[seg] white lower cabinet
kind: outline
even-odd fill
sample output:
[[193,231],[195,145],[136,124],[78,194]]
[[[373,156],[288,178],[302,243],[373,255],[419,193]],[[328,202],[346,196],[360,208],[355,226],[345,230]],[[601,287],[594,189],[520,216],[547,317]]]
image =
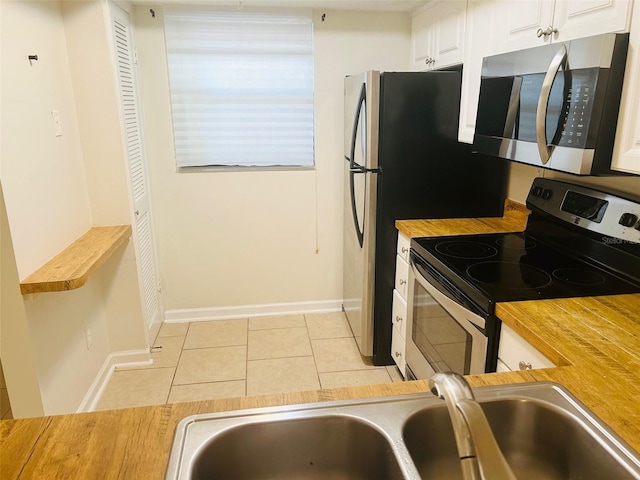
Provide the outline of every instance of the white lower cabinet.
[[397,290],[402,297],[406,299],[408,284],[408,278],[409,266],[408,262],[398,255],[396,258],[396,260],[395,290]]
[[501,329],[498,357],[498,371],[511,371],[537,369],[554,367],[555,364],[531,345],[507,325],[503,323]]
[[406,298],[408,285],[409,259],[409,251],[410,239],[406,236],[399,232],[398,236],[396,264],[395,288],[393,292],[393,296],[392,317],[391,321],[393,326],[392,333],[392,357],[404,378],[406,374],[406,362],[405,358],[406,342],[406,331],[407,303]]
[[406,374],[405,344],[405,340],[394,326],[392,337],[392,353],[393,359],[401,373],[404,378]]
[[407,328],[406,324],[407,310],[407,303],[405,299],[399,294],[397,290],[394,290],[393,295],[393,301],[392,318],[393,326],[399,331],[403,338],[406,338],[406,332]]
[[511,370],[499,359],[498,358],[496,371],[499,372],[510,372]]

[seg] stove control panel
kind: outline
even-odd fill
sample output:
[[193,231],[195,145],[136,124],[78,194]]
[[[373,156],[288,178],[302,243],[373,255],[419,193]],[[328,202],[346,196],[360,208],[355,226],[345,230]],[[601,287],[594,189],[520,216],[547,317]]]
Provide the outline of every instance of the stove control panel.
[[603,234],[603,241],[640,243],[640,198],[624,197],[611,193],[593,189],[585,185],[573,184],[552,179],[542,178],[535,178],[527,198],[527,207],[540,210],[561,220],[568,222],[585,229]]

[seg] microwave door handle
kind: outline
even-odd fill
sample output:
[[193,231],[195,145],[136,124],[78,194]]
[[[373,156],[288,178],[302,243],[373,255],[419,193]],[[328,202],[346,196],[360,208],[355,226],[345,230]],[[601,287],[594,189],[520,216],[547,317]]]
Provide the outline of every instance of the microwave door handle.
[[551,152],[551,148],[547,145],[546,132],[546,119],[549,100],[553,83],[556,76],[560,68],[565,64],[567,56],[567,49],[563,43],[552,60],[542,83],[541,93],[538,102],[536,114],[536,140],[540,157],[543,165],[547,164],[549,160]]

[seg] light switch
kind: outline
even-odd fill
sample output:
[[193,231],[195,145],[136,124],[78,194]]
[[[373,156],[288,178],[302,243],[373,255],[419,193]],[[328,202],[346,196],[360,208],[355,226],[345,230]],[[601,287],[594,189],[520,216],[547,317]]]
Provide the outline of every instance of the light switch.
[[55,110],[51,110],[51,114],[54,125],[55,136],[58,137],[62,136],[62,130],[59,111]]

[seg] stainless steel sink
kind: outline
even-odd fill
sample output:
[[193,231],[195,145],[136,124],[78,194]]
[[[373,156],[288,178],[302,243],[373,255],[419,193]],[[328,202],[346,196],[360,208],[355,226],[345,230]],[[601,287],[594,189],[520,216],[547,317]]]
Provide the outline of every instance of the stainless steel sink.
[[373,479],[403,479],[398,459],[391,452],[388,439],[376,428],[361,419],[343,415],[322,415],[311,418],[279,419],[242,425],[224,431],[213,441],[209,441],[199,452],[193,463],[192,478],[199,479],[300,479],[350,478]]
[[[166,479],[375,479],[462,478],[456,446],[448,412],[443,401],[429,393],[382,398],[264,408],[187,417],[178,424],[167,472]],[[562,387],[551,382],[478,388],[474,392],[485,413],[500,447],[518,479],[583,479],[591,478],[640,479],[640,456]]]
[[[518,480],[603,479],[614,479],[631,478],[628,466],[606,445],[602,443],[600,436],[589,430],[575,415],[558,406],[534,399],[507,399],[483,402],[482,407],[499,446]],[[407,421],[403,433],[405,442],[422,478],[455,480],[463,478],[454,437],[447,409],[432,408],[419,411]],[[424,431],[431,433],[425,438]]]

